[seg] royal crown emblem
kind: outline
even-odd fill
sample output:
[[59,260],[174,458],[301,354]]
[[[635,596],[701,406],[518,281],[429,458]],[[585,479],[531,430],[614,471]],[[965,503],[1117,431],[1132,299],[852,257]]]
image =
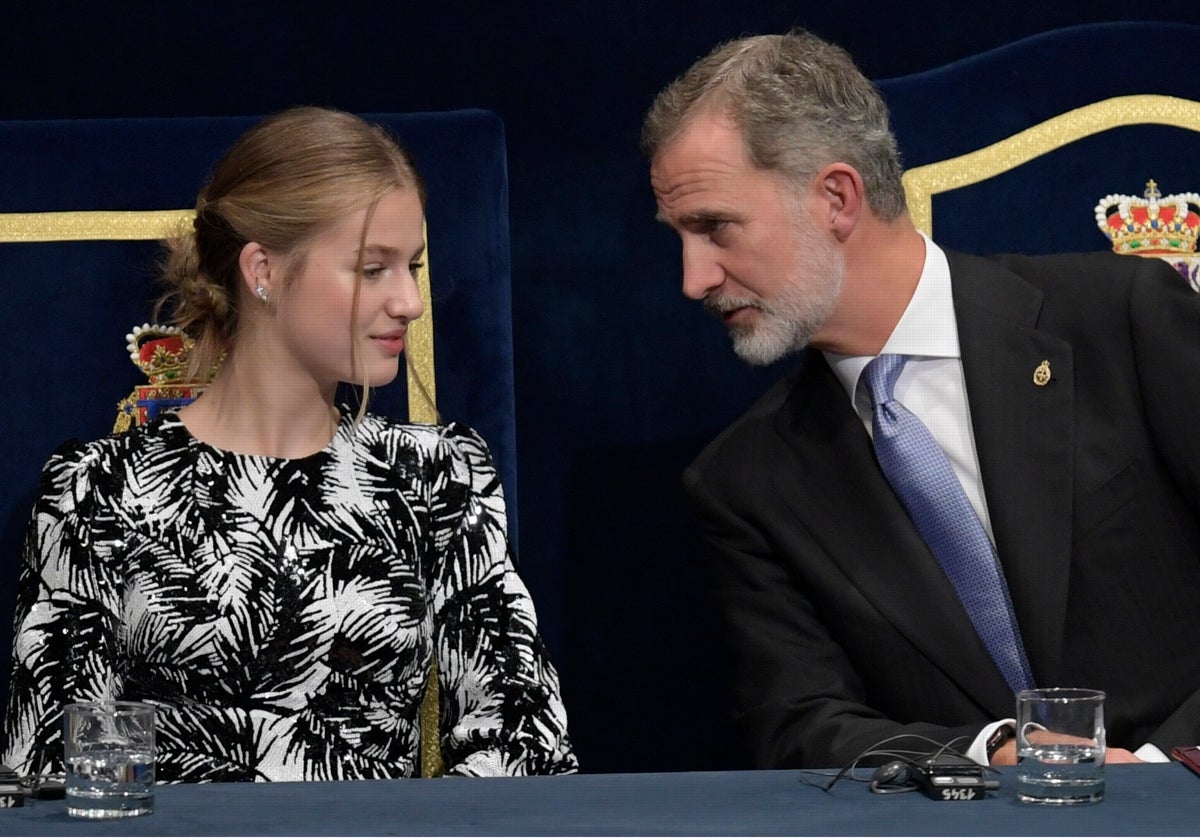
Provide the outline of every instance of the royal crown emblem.
[[1200,195],[1191,192],[1162,197],[1155,180],[1150,179],[1142,197],[1112,194],[1100,200],[1095,209],[1097,225],[1111,241],[1115,253],[1160,256],[1170,254],[1191,254],[1195,252],[1200,225]]
[[1197,239],[1200,234],[1200,195],[1193,192],[1162,196],[1156,181],[1149,179],[1142,197],[1113,194],[1105,197],[1094,207],[1097,226],[1110,239],[1114,253],[1161,258],[1170,263],[1186,277],[1194,288],[1200,291],[1200,257],[1196,252]]
[[195,343],[179,329],[167,326],[144,324],[133,328],[132,332],[126,335],[127,347],[132,362],[144,372],[151,384],[161,385],[182,379],[186,372],[189,355]]
[[133,328],[132,332],[126,335],[127,346],[132,362],[147,376],[148,384],[137,386],[129,396],[118,404],[118,414],[113,431],[122,432],[153,419],[164,408],[179,407],[192,401],[201,393],[208,382],[188,380],[187,373],[194,342],[177,327],[144,324]]

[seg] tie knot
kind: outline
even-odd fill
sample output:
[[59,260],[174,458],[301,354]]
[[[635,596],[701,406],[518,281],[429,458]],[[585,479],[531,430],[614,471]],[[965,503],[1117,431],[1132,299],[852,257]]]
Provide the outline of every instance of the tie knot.
[[898,354],[883,354],[872,360],[863,371],[862,378],[865,382],[873,406],[877,406],[893,399],[893,388],[906,361],[906,356]]

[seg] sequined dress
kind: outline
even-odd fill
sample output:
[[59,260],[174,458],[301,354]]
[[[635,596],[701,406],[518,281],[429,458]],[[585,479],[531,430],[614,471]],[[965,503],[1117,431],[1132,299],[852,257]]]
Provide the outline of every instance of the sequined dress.
[[464,426],[403,426],[369,414],[357,425],[344,418],[328,448],[303,459],[278,459],[220,451],[193,438],[174,414],[165,414],[146,426],[92,443],[66,443],[48,460],[27,538],[17,606],[12,683],[5,724],[4,762],[22,772],[58,771],[62,767],[61,707],[74,699],[144,699],[158,704],[158,778],[167,781],[295,780],[408,777],[419,768],[418,710],[435,652],[440,680],[440,737],[447,772],[466,776],[573,772],[576,767],[555,671],[538,634],[534,607],[509,554],[501,487],[484,441]]

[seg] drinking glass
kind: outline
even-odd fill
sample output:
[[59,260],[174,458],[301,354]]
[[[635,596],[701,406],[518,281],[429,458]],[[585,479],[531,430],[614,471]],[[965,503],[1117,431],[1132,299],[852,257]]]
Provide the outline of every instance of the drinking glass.
[[1106,747],[1104,717],[1105,692],[1080,688],[1049,688],[1022,691],[1017,694],[1017,792],[1019,801],[1044,804],[1076,804],[1102,801],[1104,795]]
[[72,703],[64,709],[64,745],[66,769],[66,798],[68,815],[94,819],[118,818],[152,813],[153,807],[153,787],[155,780],[155,707],[150,704],[126,701]]

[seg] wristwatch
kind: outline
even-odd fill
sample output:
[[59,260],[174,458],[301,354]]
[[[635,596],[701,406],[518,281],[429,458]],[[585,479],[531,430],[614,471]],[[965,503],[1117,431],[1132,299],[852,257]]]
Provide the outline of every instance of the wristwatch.
[[1007,741],[1015,736],[1016,732],[1013,725],[1005,723],[996,728],[989,737],[986,743],[986,752],[989,762],[990,762],[994,755]]

